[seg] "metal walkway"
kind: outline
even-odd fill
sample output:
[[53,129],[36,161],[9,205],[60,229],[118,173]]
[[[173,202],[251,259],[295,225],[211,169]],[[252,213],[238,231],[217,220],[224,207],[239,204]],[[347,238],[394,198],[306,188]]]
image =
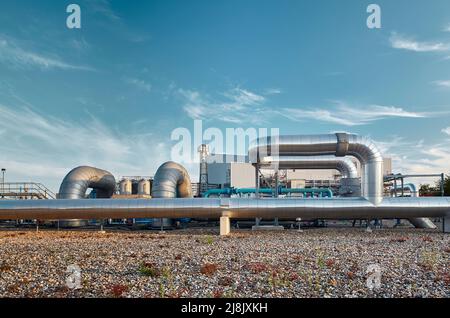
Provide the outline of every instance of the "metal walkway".
[[56,199],[56,194],[50,190],[42,184],[38,183],[26,182],[15,182],[13,183],[0,183],[0,199],[6,199],[10,198],[27,200],[34,199]]

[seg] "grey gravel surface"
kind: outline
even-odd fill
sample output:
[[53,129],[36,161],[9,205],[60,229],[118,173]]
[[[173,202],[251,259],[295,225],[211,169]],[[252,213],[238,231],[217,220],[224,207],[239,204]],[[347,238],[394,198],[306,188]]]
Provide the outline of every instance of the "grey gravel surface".
[[[301,233],[294,230],[271,232],[253,232],[249,230],[234,230],[230,237],[220,238],[216,230],[197,229],[172,231],[162,234],[151,232],[108,232],[104,234],[92,231],[0,231],[0,297],[352,297],[450,297],[449,266],[450,236],[436,231],[409,229],[382,229],[367,233],[362,229],[337,228],[307,229]],[[81,268],[79,289],[68,288],[67,281],[74,273],[66,270],[71,264]],[[380,285],[376,284],[377,271],[372,268],[380,269]]]

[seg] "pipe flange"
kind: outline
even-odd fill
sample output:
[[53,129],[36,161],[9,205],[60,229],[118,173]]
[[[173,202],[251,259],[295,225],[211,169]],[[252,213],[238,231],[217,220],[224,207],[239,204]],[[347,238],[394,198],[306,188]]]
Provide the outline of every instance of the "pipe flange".
[[349,145],[348,134],[346,133],[336,133],[337,141],[336,152],[336,156],[339,157],[345,157],[347,154]]

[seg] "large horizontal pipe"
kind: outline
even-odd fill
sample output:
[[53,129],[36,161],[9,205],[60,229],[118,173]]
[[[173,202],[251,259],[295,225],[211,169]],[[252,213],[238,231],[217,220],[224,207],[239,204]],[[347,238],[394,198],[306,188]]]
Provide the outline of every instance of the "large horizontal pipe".
[[450,198],[443,197],[439,198],[385,198],[377,206],[363,198],[313,199],[244,199],[240,198],[204,199],[183,198],[177,199],[155,199],[149,200],[135,199],[123,200],[119,199],[75,200],[0,200],[0,219],[37,219],[41,220],[74,219],[140,218],[181,218],[185,217],[210,218],[219,218],[225,213],[232,218],[253,218],[257,217],[268,218],[279,217],[277,218],[352,219],[386,218],[443,217],[450,217]]

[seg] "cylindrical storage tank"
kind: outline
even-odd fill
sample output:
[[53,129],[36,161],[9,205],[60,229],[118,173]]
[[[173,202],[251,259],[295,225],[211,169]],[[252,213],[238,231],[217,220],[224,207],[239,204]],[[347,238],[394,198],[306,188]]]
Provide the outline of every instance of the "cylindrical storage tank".
[[131,195],[132,193],[132,184],[131,180],[125,179],[121,181],[119,185],[119,190],[121,195]]
[[150,181],[148,180],[143,179],[138,182],[138,194],[141,195],[149,195],[151,194],[151,190]]

